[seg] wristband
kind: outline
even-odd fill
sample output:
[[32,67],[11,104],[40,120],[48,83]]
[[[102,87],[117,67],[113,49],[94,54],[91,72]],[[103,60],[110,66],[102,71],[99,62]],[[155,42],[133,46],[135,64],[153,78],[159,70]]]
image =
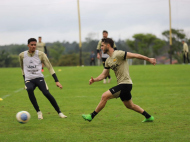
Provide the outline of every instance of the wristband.
[[57,77],[55,73],[52,75],[55,81],[55,82],[59,82]]

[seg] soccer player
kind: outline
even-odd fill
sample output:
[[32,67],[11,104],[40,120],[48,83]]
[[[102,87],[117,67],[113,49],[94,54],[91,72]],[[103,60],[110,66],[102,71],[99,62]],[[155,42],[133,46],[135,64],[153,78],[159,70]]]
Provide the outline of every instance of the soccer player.
[[[105,67],[105,65],[106,59],[110,56],[108,54],[104,53],[103,54],[103,50],[101,54],[103,66]],[[102,40],[101,39],[98,43],[97,48],[97,59],[100,59],[100,52]],[[103,81],[104,85],[106,82],[107,76],[108,78],[108,83],[110,83],[111,79],[110,73],[109,72],[108,77],[107,75]],[[103,39],[106,39],[108,37],[108,33],[105,29],[102,34],[103,34]],[[115,43],[114,44],[114,50],[117,50]]]
[[102,39],[102,42],[101,47],[104,53],[106,53],[111,57],[108,57],[105,64],[105,68],[101,74],[96,78],[90,77],[92,78],[88,81],[90,85],[95,82],[101,81],[103,79],[108,75],[110,67],[114,71],[117,78],[118,85],[110,89],[103,93],[101,100],[94,112],[90,114],[83,114],[82,117],[86,120],[90,121],[104,108],[106,104],[109,99],[116,98],[120,97],[121,100],[127,108],[135,111],[145,116],[145,119],[141,122],[150,122],[154,120],[154,117],[149,114],[139,106],[133,103],[132,100],[131,92],[132,88],[132,81],[129,75],[129,69],[127,61],[127,59],[134,58],[140,59],[148,61],[152,64],[155,65],[156,63],[156,59],[154,58],[149,58],[145,56],[138,54],[123,51],[119,50],[114,51],[113,47],[114,43],[112,39],[108,38],[106,39]]
[[91,67],[93,63],[95,66],[95,54],[93,50],[90,55],[90,63]]
[[188,53],[189,51],[187,43],[184,42],[186,41],[182,41],[183,47],[183,53],[184,63],[185,65],[186,61],[187,58],[187,62],[190,63],[189,60]]
[[44,79],[44,77],[41,71],[42,65],[42,63],[44,63],[53,77],[56,83],[56,86],[62,89],[62,85],[60,84],[53,68],[52,67],[52,66],[44,52],[42,52],[38,50],[36,50],[36,45],[37,41],[35,38],[31,38],[29,39],[28,40],[28,44],[29,50],[22,52],[19,55],[19,59],[22,71],[23,76],[25,81],[25,87],[28,93],[29,97],[30,100],[38,114],[38,119],[43,119],[42,113],[40,110],[36,99],[34,93],[35,88],[38,87],[44,95],[50,102],[61,118],[65,118],[68,117],[64,115],[61,111],[56,101],[52,95],[50,93],[48,89],[48,87]]
[[[47,55],[47,49],[45,43],[42,42],[42,37],[38,37],[38,41],[36,47],[36,49],[43,52]],[[42,70],[40,71],[44,72],[44,68],[43,70],[44,67],[44,65],[42,62]]]

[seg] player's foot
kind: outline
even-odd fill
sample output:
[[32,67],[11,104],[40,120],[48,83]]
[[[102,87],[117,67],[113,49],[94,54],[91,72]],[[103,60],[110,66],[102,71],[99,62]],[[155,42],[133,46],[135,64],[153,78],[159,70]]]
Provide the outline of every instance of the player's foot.
[[40,111],[37,112],[38,118],[39,119],[43,119],[42,112]]
[[42,69],[41,72],[44,72],[44,69]]
[[111,82],[111,78],[109,78],[108,81],[109,84]]
[[103,83],[106,84],[106,79],[103,79]]
[[92,119],[91,114],[85,114],[87,115],[83,114],[82,117],[86,120],[90,122],[91,120],[92,122]]
[[67,116],[62,113],[59,113],[59,117],[62,118],[67,118]]
[[143,122],[153,122],[154,121],[154,117],[152,116],[149,118],[147,118],[142,121]]

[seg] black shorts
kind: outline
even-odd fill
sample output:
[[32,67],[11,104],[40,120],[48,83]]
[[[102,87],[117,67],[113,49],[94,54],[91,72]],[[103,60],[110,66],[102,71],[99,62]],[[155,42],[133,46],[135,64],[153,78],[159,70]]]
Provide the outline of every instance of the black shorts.
[[120,84],[116,86],[111,88],[112,89],[109,89],[113,96],[116,98],[120,97],[120,98],[122,101],[129,100],[132,98],[131,92],[132,88],[132,84]]
[[41,78],[37,78],[30,80],[25,81],[25,86],[26,90],[35,90],[36,86],[37,87],[43,92],[44,92],[48,91],[48,87],[44,79],[45,78],[39,77]]
[[107,58],[102,58],[102,63],[105,69],[105,63]]

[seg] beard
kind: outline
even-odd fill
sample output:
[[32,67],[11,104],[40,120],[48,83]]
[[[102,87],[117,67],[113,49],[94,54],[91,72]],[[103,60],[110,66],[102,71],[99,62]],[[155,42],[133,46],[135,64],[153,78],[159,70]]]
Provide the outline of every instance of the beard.
[[103,51],[104,54],[108,53],[108,49],[107,48],[104,50]]

